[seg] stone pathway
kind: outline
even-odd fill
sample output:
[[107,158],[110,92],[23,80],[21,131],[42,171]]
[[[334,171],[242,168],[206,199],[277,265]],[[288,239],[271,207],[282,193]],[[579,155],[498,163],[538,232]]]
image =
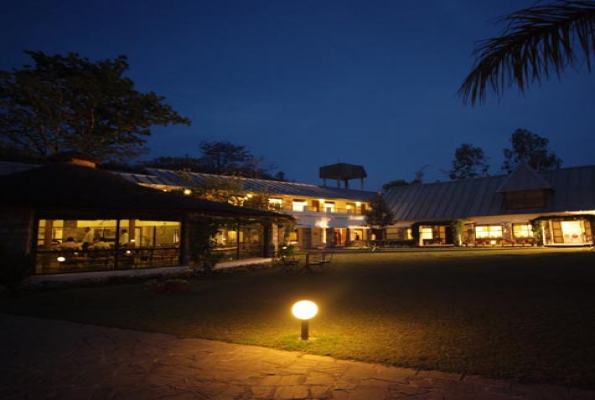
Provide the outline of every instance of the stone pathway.
[[366,400],[389,399],[433,400],[595,400],[595,392],[544,385],[524,385],[491,379],[430,371],[421,371],[333,359],[333,358],[197,339],[181,339],[170,335],[100,327],[59,321],[4,315],[0,314],[0,400],[58,399],[63,400],[124,400],[277,399],[313,399]]

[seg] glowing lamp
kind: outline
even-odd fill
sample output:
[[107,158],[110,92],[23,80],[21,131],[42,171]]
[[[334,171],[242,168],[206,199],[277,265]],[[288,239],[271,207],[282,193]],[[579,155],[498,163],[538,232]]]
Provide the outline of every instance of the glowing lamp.
[[303,320],[308,320],[314,317],[317,313],[318,309],[317,305],[313,302],[308,300],[304,300],[298,302],[293,305],[292,310],[293,315],[297,318]]
[[184,189],[183,193],[184,195],[188,195],[192,194],[192,190],[190,189]]
[[59,256],[61,257],[57,257],[57,261],[60,262],[60,263],[65,261],[66,260],[65,257]]
[[303,300],[294,304],[292,308],[292,312],[295,317],[301,320],[301,340],[309,340],[309,319],[313,318],[317,314],[318,310],[317,306],[314,302],[307,300]]

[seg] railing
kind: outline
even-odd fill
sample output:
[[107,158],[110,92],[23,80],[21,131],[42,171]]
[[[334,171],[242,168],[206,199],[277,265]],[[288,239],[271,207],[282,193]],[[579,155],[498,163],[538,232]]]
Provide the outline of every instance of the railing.
[[290,210],[288,211],[297,212],[313,212],[322,213],[329,214],[327,213],[338,214],[346,214],[363,215],[362,210],[354,209],[330,207],[304,207],[302,211]]
[[263,257],[263,245],[260,243],[249,243],[243,242],[239,244],[239,250],[237,244],[230,244],[226,246],[219,246],[212,248],[215,252],[221,255],[221,261],[228,261],[245,258],[254,257]]
[[38,250],[36,256],[36,274],[82,271],[92,271],[111,270],[116,268],[120,269],[175,266],[180,264],[180,249],[176,247],[136,247],[130,248],[122,247],[118,249],[113,248],[105,249],[90,249],[86,251],[78,250]]
[[354,207],[350,208],[325,207],[323,206],[316,207],[308,206],[303,206],[303,209],[299,210],[294,209],[292,206],[288,206],[276,204],[269,206],[268,210],[272,211],[281,212],[283,211],[288,212],[308,212],[327,213],[350,214],[361,215],[365,214],[365,210],[362,212],[361,208]]

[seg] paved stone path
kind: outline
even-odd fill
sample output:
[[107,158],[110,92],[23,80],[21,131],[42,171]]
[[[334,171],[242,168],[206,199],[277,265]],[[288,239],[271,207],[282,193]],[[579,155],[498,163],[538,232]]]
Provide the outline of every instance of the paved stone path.
[[364,400],[387,399],[432,400],[595,400],[595,392],[541,385],[525,385],[471,376],[396,368],[264,348],[197,339],[182,339],[169,335],[100,327],[66,322],[5,315],[0,314],[0,400],[58,399],[63,400],[128,400],[265,399],[315,399]]

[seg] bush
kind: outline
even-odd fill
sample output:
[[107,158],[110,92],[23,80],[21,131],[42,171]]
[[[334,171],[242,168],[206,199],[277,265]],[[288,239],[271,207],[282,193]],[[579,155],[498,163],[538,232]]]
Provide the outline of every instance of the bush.
[[9,252],[4,248],[0,246],[0,260],[2,260],[0,267],[0,286],[3,286],[12,291],[17,290],[25,279],[31,275],[32,258],[30,256],[13,254]]
[[283,243],[280,247],[279,252],[279,256],[283,257],[292,256],[295,254],[295,245],[287,243]]

